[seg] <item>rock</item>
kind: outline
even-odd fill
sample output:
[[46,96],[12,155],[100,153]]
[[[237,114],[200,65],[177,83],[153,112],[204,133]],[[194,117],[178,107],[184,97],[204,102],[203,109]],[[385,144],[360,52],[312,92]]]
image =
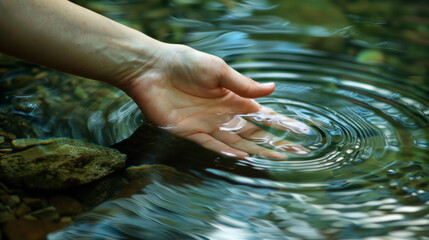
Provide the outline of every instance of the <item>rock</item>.
[[0,211],[0,224],[3,224],[4,223],[15,219],[14,215],[8,210],[2,210],[4,211]]
[[0,135],[4,137],[5,139],[9,140],[13,140],[17,138],[15,134],[11,133],[3,132],[4,131],[0,132]]
[[[4,136],[0,135],[3,139],[4,140],[2,144],[0,144],[0,149],[12,148],[13,147],[11,143],[9,141],[11,140],[8,139]],[[7,135],[3,132],[0,132],[0,134],[4,133],[2,134]],[[9,140],[8,142],[7,140],[8,140]]]
[[41,72],[36,74],[34,77],[36,80],[42,79],[47,77],[49,73],[50,72],[44,71]]
[[11,209],[9,207],[2,204],[0,204],[0,211],[7,210]]
[[37,145],[46,145],[54,142],[56,140],[52,139],[41,139],[33,138],[30,138],[26,139],[16,139],[12,141],[12,144],[15,149],[19,149],[31,147]]
[[54,196],[49,199],[49,203],[57,209],[58,214],[67,216],[76,215],[82,212],[82,205],[76,200],[70,197],[61,195],[56,195],[58,196]]
[[22,201],[24,203],[30,207],[34,210],[40,209],[46,207],[47,205],[47,203],[41,199],[35,198],[23,198]]
[[[0,201],[2,201],[1,198],[2,198],[1,196],[9,195],[12,196],[13,194],[12,200],[16,201],[17,199],[18,201],[19,196],[21,196],[25,195],[23,190],[17,189],[6,189],[4,190],[0,189]],[[8,199],[7,201],[9,201]]]
[[361,63],[365,63],[369,64],[374,63],[383,63],[385,60],[384,54],[381,51],[372,49],[367,49],[360,52],[359,53],[357,57],[357,61]]
[[34,141],[31,141],[31,148],[22,151],[4,155],[0,157],[0,179],[18,186],[36,189],[57,190],[88,183],[105,176],[117,169],[125,167],[125,162],[126,156],[113,149],[83,142],[84,141],[61,138],[52,140],[52,142],[45,145],[39,145],[33,146]]
[[6,153],[14,151],[13,150],[12,145],[10,143],[6,142],[0,145],[0,152]]
[[59,224],[63,226],[72,223],[72,218],[70,217],[62,217],[60,220]]
[[56,210],[53,206],[49,206],[49,207],[44,208],[33,212],[27,215],[37,218],[38,219],[39,219],[52,222],[55,221],[59,220],[60,217]]
[[74,94],[79,98],[84,99],[88,97],[88,95],[81,87],[77,86],[74,90]]
[[59,229],[60,227],[59,225],[54,223],[48,222],[41,220],[29,220],[22,219],[18,220],[13,220],[6,223],[3,227],[3,232],[6,239],[13,240],[42,240],[46,239],[47,234],[54,231]]
[[18,88],[21,88],[30,84],[34,81],[34,77],[31,75],[27,73],[20,73],[22,74],[17,74],[10,79],[10,81],[2,82],[1,87],[6,90],[10,90]]
[[[35,130],[34,126],[24,118],[18,115],[11,113],[9,109],[8,111],[0,111],[0,130],[3,129],[4,131],[0,131],[0,136],[4,136],[5,142],[8,140],[12,140],[16,138],[24,138],[33,137],[31,138],[39,137],[38,133]],[[9,132],[4,132],[6,130]]]
[[13,110],[20,114],[30,114],[28,115],[34,114],[32,115],[37,114],[38,110],[41,109],[42,104],[43,104],[42,100],[35,97],[30,97],[26,98],[15,98],[13,102]]
[[19,218],[19,217],[23,216],[28,213],[31,212],[31,208],[27,205],[25,203],[21,203],[17,208],[13,209],[13,211],[11,212],[13,212],[15,216]]
[[31,215],[25,215],[19,219],[32,220],[37,220],[39,219]]
[[15,195],[3,195],[1,196],[0,197],[0,201],[4,204],[11,207],[12,208],[16,206],[20,203],[20,199],[19,196]]

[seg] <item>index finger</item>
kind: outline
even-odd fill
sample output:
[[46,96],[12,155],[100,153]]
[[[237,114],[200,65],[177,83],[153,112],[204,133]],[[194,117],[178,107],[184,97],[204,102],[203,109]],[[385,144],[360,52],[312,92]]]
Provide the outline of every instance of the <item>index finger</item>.
[[272,128],[285,131],[286,130],[291,132],[297,134],[303,135],[311,133],[311,128],[307,125],[299,121],[285,116],[276,112],[271,109],[266,107],[262,107],[260,111],[253,113],[241,115],[243,117],[251,121],[259,123],[266,126],[272,127]]

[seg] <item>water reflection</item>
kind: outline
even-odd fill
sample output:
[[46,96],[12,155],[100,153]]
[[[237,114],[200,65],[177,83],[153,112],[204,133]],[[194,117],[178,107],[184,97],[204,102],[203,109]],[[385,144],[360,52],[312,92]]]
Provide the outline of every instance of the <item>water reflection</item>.
[[[424,44],[415,40],[412,35],[403,36],[377,21],[366,15],[357,13],[354,7],[367,1],[338,1],[338,7],[326,1],[317,1],[333,14],[315,18],[323,22],[305,23],[300,14],[307,16],[302,9],[309,6],[311,1],[299,3],[260,1],[177,1],[170,2],[173,8],[151,2],[150,6],[162,13],[159,18],[138,14],[144,6],[138,1],[127,4],[89,2],[90,6],[132,26],[148,27],[148,32],[160,39],[184,42],[200,50],[221,56],[237,70],[260,82],[276,82],[277,88],[271,96],[257,100],[264,106],[307,125],[309,131],[299,134],[258,125],[277,138],[299,144],[311,151],[308,155],[290,154],[288,159],[274,161],[256,156],[243,160],[223,158],[146,125],[136,132],[134,136],[114,146],[127,154],[132,165],[161,163],[175,168],[178,172],[153,171],[151,183],[131,185],[134,195],[106,202],[60,232],[50,235],[49,239],[316,239],[362,239],[374,237],[418,239],[426,237],[429,226],[429,202],[428,128],[429,116],[427,74],[421,61]],[[136,106],[121,92],[101,85],[91,85],[82,92],[69,89],[75,80],[71,79],[60,84],[53,84],[49,99],[55,102],[62,92],[72,92],[72,96],[85,96],[79,104],[65,110],[52,103],[49,109],[33,95],[32,89],[25,87],[21,95],[13,99],[14,111],[40,121],[45,132],[84,138],[102,144],[112,144],[126,138],[144,122]],[[257,122],[267,120],[263,114],[238,115],[220,126],[224,131],[240,131],[250,118]],[[44,115],[54,110],[70,117],[63,121]],[[10,73],[10,78],[30,72],[27,67]],[[284,10],[296,5],[296,14],[289,19]],[[416,8],[412,1],[400,7],[409,12]],[[170,14],[168,27],[158,24]],[[374,9],[382,10],[379,4],[372,2]],[[253,139],[260,143],[267,143],[267,139]],[[351,13],[348,19],[340,8]],[[55,82],[49,74],[42,78]],[[101,101],[93,100],[100,95],[104,96]],[[289,124],[285,127],[293,130],[296,126]],[[153,26],[149,19],[156,19]],[[409,25],[409,32],[416,27]],[[402,48],[411,49],[404,53]]]
[[299,239],[352,238],[377,235],[398,236],[406,235],[411,237],[423,234],[429,225],[429,219],[424,217],[428,212],[426,207],[401,207],[401,203],[382,189],[344,189],[340,192],[333,190],[293,191],[275,188],[256,188],[251,186],[231,184],[221,180],[205,179],[198,183],[181,185],[181,181],[176,178],[176,183],[169,182],[160,172],[155,182],[144,187],[143,192],[134,195],[130,198],[114,200],[101,205],[69,227],[64,231],[50,235],[50,239],[75,239],[77,235],[81,239],[102,239],[106,236],[116,239],[243,239]]

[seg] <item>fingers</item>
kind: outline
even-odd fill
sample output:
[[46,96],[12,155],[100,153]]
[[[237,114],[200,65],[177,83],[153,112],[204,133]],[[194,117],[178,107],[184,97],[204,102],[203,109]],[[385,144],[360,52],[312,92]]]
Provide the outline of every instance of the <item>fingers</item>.
[[[287,152],[298,155],[306,155],[310,153],[309,150],[299,145],[283,139],[265,131],[252,123],[246,121],[235,120],[223,125],[229,127],[221,128],[209,134],[203,133],[198,133],[187,136],[185,138],[194,142],[209,150],[216,152],[224,156],[229,157],[244,159],[250,155],[248,154],[275,159],[286,159],[288,156],[277,151]],[[268,146],[276,150],[273,150],[259,145]]]
[[304,147],[286,140],[279,138],[272,134],[265,131],[257,126],[253,124],[248,122],[238,133],[242,137],[258,144],[267,145],[281,151],[288,152],[297,155],[306,155],[310,153],[310,151]]
[[243,97],[250,98],[256,98],[266,96],[272,93],[275,89],[275,85],[273,82],[269,83],[265,83],[261,84],[241,74],[235,70],[233,68],[229,67],[227,72],[220,81],[220,86],[230,90],[235,93]]
[[305,124],[301,122],[291,118],[282,115],[277,113],[271,109],[263,106],[259,112],[243,115],[243,116],[251,121],[280,130],[286,130],[292,132],[296,134],[308,134],[311,132],[311,128]]
[[232,157],[237,158],[244,159],[249,156],[247,153],[233,148],[218,140],[207,134],[203,133],[197,133],[184,137],[187,139],[194,142],[211,151],[217,152],[217,153],[227,157]]
[[[288,157],[284,154],[259,145],[264,145],[279,151],[287,152],[299,155],[306,155],[310,153],[309,150],[299,145],[280,138],[264,130],[252,123],[247,121],[242,116],[235,116],[227,122],[223,124],[216,130],[211,133],[212,137],[222,142],[231,147],[254,155],[277,159],[283,159]],[[268,124],[268,120],[263,119],[264,123]],[[284,128],[284,126],[280,125],[276,128]]]
[[288,157],[284,154],[268,149],[269,148],[262,147],[253,142],[247,140],[232,132],[224,131],[219,130],[211,134],[213,137],[235,149],[237,149],[254,155],[277,159],[284,159]]

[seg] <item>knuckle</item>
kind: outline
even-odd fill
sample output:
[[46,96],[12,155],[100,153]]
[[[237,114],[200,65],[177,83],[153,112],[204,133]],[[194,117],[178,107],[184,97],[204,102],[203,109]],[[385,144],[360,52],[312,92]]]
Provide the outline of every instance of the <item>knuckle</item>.
[[238,137],[236,138],[231,139],[231,142],[230,140],[229,145],[235,146],[240,145],[243,141],[243,139]]
[[231,153],[236,152],[236,149],[235,149],[231,147],[227,147],[229,146],[222,148],[221,152],[226,153]]
[[218,78],[221,79],[225,78],[229,75],[230,71],[230,68],[228,64],[222,59],[216,56],[213,65],[217,70],[218,74]]
[[213,146],[213,145],[215,142],[215,140],[211,138],[207,137],[206,137],[202,139],[201,140],[201,145],[205,147],[212,146]]
[[255,126],[256,127],[251,127],[242,132],[241,135],[247,138],[252,138],[260,136],[263,131],[263,130]]

